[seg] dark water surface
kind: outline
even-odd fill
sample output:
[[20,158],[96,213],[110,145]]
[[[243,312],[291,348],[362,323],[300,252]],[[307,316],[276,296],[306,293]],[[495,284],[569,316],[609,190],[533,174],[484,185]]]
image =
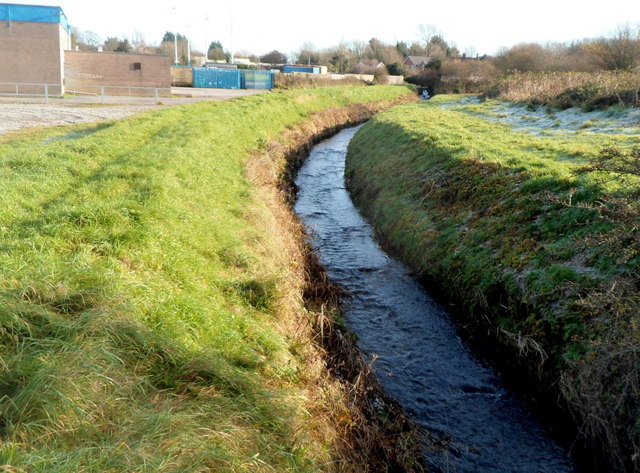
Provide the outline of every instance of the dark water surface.
[[564,450],[555,443],[515,396],[506,389],[492,368],[479,361],[458,337],[455,326],[446,312],[428,296],[406,267],[383,252],[375,241],[371,227],[363,220],[353,205],[344,185],[344,162],[348,144],[357,129],[351,128],[316,146],[299,172],[296,180],[299,190],[296,211],[313,234],[312,242],[332,279],[352,295],[344,301],[343,311],[348,327],[357,334],[359,347],[369,358],[378,357],[373,367],[386,391],[400,403],[412,418],[435,434],[451,436],[452,442],[446,451],[427,451],[426,456],[432,471],[468,473],[546,473],[575,471],[572,462]]

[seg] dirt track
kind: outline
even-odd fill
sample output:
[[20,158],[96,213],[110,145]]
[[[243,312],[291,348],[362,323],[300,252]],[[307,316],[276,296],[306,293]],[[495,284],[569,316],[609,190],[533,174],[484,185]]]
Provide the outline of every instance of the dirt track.
[[204,100],[226,100],[241,96],[266,92],[261,90],[250,90],[192,89],[178,88],[172,90],[173,98],[162,98],[160,104],[156,104],[154,99],[141,97],[105,97],[104,101],[99,97],[76,97],[60,99],[50,99],[48,104],[44,102],[44,98],[0,98],[0,134],[28,127],[41,126],[50,126],[94,122],[117,119],[145,111],[163,107],[188,103]]
[[0,134],[10,131],[27,127],[60,125],[93,122],[116,119],[151,109],[158,106],[111,106],[95,107],[61,106],[42,104],[10,104],[0,103]]

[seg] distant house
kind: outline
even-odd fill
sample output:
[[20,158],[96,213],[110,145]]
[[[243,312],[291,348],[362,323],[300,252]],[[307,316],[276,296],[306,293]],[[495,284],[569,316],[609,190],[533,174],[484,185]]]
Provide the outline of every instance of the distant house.
[[354,66],[351,71],[352,73],[361,74],[375,74],[376,70],[382,68],[386,68],[384,62],[373,60],[363,60]]
[[362,60],[355,66],[357,67],[361,67],[380,68],[385,67],[387,66],[383,62],[374,60],[370,60],[362,61]]
[[406,66],[411,70],[424,70],[427,65],[431,60],[431,57],[417,56],[408,56],[402,64]]

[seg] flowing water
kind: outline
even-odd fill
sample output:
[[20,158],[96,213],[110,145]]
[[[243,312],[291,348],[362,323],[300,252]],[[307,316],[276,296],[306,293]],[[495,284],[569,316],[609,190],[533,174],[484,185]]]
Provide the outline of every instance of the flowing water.
[[344,164],[347,147],[357,128],[351,128],[316,146],[299,172],[296,181],[299,191],[295,210],[312,233],[312,242],[333,281],[343,287],[351,295],[343,302],[343,312],[347,325],[357,335],[359,348],[371,359],[375,358],[374,369],[386,392],[397,400],[415,421],[437,435],[452,440],[447,448],[439,450],[427,449],[425,455],[432,471],[468,473],[546,473],[575,472],[573,464],[565,451],[554,442],[518,399],[506,389],[493,369],[477,359],[458,336],[455,326],[447,312],[429,297],[405,266],[384,253],[375,241],[372,229],[361,217],[351,201],[344,184]]

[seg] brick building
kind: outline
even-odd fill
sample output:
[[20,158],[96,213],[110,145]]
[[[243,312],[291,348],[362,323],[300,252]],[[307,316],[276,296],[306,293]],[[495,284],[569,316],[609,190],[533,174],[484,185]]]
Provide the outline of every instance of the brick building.
[[[70,88],[76,89],[80,86],[144,87],[149,88],[169,88],[171,84],[171,59],[165,55],[158,55],[127,53],[95,52],[80,51],[66,51],[64,63],[65,71],[65,84]],[[85,87],[88,92],[92,90]]]
[[[46,6],[7,4],[0,3],[0,83],[41,84],[50,84],[49,94],[63,94],[64,72],[64,51],[69,47],[70,29],[65,15],[60,7]],[[44,93],[44,86],[21,86],[20,91],[24,93]],[[0,93],[5,89],[14,92],[15,86],[0,85]]]
[[[70,28],[66,17],[61,7],[0,3],[0,93],[45,94],[44,83],[48,93],[53,95],[64,94],[65,87],[96,86],[171,88],[170,58],[166,56],[139,54],[84,52],[70,50]],[[87,92],[97,90],[87,88]]]

